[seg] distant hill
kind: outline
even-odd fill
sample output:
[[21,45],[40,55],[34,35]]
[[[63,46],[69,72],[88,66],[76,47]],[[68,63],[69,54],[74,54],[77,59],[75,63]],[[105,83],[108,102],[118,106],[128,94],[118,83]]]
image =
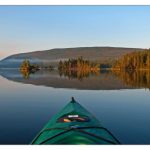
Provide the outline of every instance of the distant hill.
[[78,47],[76,48],[69,48],[55,49],[39,51],[24,53],[23,53],[12,55],[0,61],[0,67],[3,68],[17,68],[19,67],[21,62],[25,59],[29,59],[32,63],[36,63],[42,65],[47,65],[49,64],[57,66],[56,65],[58,64],[59,60],[65,60],[69,58],[76,58],[82,56],[84,57],[82,58],[88,59],[92,61],[96,61],[100,62],[105,61],[113,61],[116,59],[120,58],[124,54],[136,51],[141,51],[145,49],[135,48],[130,48],[112,47]]

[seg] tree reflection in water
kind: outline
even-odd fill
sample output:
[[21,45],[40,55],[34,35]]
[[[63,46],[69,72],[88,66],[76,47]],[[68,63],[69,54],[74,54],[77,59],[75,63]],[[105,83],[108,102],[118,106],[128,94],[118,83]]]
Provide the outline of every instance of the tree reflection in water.
[[70,79],[75,79],[75,78],[81,81],[85,78],[89,78],[88,77],[93,75],[96,76],[100,76],[102,74],[111,75],[109,74],[114,74],[118,79],[123,81],[124,83],[124,84],[137,88],[149,88],[150,90],[150,70],[127,70],[129,71],[121,70],[116,70],[110,71],[112,70],[107,70],[93,71],[95,72],[89,71],[79,71],[71,70],[69,71],[63,72],[59,72],[60,76],[64,76],[69,78]]
[[150,70],[136,70],[132,71],[128,70],[128,71],[123,70],[121,71],[113,71],[113,72],[116,76],[118,78],[123,81],[126,85],[129,85],[136,88],[149,88],[150,90]]
[[85,78],[88,78],[91,74],[91,76],[94,75],[99,76],[100,75],[100,71],[98,70],[67,70],[63,71],[59,70],[59,73],[60,77],[63,76],[68,77],[69,80],[73,79],[77,79],[81,81]]
[[[68,71],[59,71],[59,76],[62,77],[67,77],[69,80],[76,79],[83,82],[84,78],[88,78],[92,76],[96,76],[98,77],[102,75],[111,76],[113,75],[120,80],[126,85],[136,88],[146,88],[150,89],[150,70],[127,70],[129,71],[121,70],[99,70],[89,71],[69,70],[70,71],[66,70]],[[21,73],[24,79],[29,79],[31,74],[33,74],[36,72],[21,71]]]

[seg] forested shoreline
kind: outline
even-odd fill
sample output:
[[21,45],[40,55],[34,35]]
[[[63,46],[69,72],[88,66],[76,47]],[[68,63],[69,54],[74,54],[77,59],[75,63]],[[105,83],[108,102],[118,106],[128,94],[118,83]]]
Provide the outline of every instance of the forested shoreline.
[[61,70],[79,70],[77,71],[83,70],[90,71],[99,70],[100,68],[98,63],[95,63],[88,60],[83,59],[83,57],[80,57],[76,59],[70,59],[65,61],[61,61],[61,59],[58,65],[58,69]]
[[[57,68],[61,76],[62,75],[70,77],[68,78],[75,77],[81,79],[83,78],[81,77],[88,77],[91,73],[95,74],[99,74],[99,71],[102,70],[113,70],[114,73],[116,70],[120,71],[124,70],[128,72],[132,72],[136,70],[150,70],[150,50],[143,50],[145,51],[141,51],[129,53],[123,56],[117,60],[113,62],[110,61],[104,62],[99,63],[95,61],[91,61],[87,59],[83,59],[83,57],[82,56],[75,59],[75,58],[70,59],[62,61],[61,59],[59,62]],[[29,60],[25,59],[22,63],[20,67],[20,72],[26,76],[27,76],[31,73],[33,73],[39,70],[40,69],[47,69],[51,70],[55,68],[49,64],[49,66],[39,66],[35,64],[31,64]]]
[[112,68],[112,69],[123,70],[149,70],[150,68],[150,50],[143,50],[145,51],[134,52],[127,54],[123,56],[115,62]]

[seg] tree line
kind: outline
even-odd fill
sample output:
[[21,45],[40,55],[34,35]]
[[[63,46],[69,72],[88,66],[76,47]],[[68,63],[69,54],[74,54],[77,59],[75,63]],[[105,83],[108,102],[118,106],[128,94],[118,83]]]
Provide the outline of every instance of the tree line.
[[83,59],[83,57],[80,57],[76,59],[69,59],[65,61],[61,61],[61,59],[58,65],[58,68],[60,76],[65,75],[63,76],[68,76],[69,79],[76,78],[80,80],[82,80],[84,78],[89,76],[89,75],[94,73],[95,74],[99,73],[100,66],[101,65],[95,62],[91,62],[88,60]]
[[112,68],[112,69],[116,69],[120,70],[124,69],[125,70],[135,70],[150,69],[150,50],[143,50],[145,51],[134,52],[127,54],[122,57],[115,62]]
[[61,61],[61,59],[58,65],[58,69],[61,70],[92,70],[90,71],[94,70],[98,70],[100,69],[100,65],[97,63],[91,62],[88,60],[83,59],[83,57],[80,57],[76,59],[69,59],[65,61]]

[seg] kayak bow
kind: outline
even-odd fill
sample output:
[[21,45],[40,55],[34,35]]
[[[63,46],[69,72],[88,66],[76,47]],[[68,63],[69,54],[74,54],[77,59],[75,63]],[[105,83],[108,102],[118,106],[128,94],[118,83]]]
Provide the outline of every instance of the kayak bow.
[[31,143],[32,144],[120,144],[120,143],[112,134],[112,133],[105,128],[101,126],[100,122],[90,113],[72,98],[72,100],[58,113],[54,116],[34,139]]

